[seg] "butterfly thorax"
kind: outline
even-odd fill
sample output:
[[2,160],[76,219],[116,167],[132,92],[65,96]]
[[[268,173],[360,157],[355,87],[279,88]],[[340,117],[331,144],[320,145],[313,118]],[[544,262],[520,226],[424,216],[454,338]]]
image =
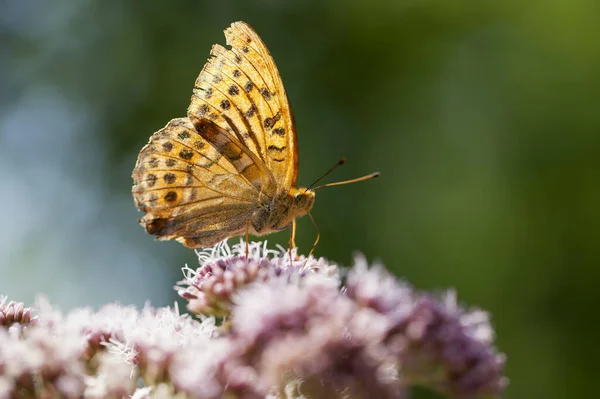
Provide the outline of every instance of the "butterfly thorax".
[[278,196],[274,198],[265,200],[251,218],[251,225],[256,235],[261,235],[286,228],[291,224],[294,219],[305,215],[310,211],[313,206],[315,198],[315,192],[304,188],[292,188],[289,193]]

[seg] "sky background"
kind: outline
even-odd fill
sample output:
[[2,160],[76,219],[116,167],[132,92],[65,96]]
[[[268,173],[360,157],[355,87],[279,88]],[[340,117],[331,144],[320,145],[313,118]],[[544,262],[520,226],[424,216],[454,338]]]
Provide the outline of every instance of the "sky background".
[[[170,305],[176,298],[172,286],[181,276],[181,266],[197,264],[194,252],[174,242],[155,242],[139,225],[131,194],[131,173],[139,151],[151,135],[173,118],[185,115],[194,81],[208,57],[212,43],[226,44],[222,31],[234,20],[248,21],[267,44],[279,68],[295,114],[300,152],[299,184],[308,185],[344,155],[349,161],[328,178],[329,182],[381,171],[380,179],[318,191],[313,213],[322,235],[315,254],[349,266],[356,250],[422,289],[437,291],[454,286],[462,302],[491,311],[499,349],[508,355],[506,372],[511,382],[505,398],[585,398],[597,395],[600,259],[600,85],[599,4],[596,0],[548,1],[403,0],[301,0],[175,1],[167,2],[76,0],[0,0],[0,230],[0,293],[30,304],[39,293],[65,309],[107,303]],[[307,253],[316,233],[308,218],[299,222],[297,243]],[[271,244],[288,242],[287,231],[268,236]],[[418,390],[414,399],[437,397]]]

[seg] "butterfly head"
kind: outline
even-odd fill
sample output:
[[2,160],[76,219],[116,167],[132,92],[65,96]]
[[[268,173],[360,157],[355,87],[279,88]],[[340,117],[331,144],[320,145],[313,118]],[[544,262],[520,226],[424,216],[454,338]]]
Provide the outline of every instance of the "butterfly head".
[[312,208],[314,204],[315,197],[315,193],[313,190],[302,187],[295,190],[291,193],[292,197],[292,201],[293,213],[299,216],[307,214]]
[[290,226],[294,219],[301,217],[309,213],[314,204],[315,192],[312,190],[302,187],[303,188],[292,188],[288,194],[283,197],[278,197],[272,202],[269,201],[266,207],[261,208],[255,217],[253,217],[253,226],[257,232],[261,232],[265,227],[270,229],[269,231],[281,230]]

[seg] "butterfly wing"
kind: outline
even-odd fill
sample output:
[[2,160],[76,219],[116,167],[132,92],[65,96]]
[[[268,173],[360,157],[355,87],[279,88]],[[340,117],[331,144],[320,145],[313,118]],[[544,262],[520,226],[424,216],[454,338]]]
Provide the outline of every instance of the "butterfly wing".
[[213,57],[209,59],[196,81],[188,116],[195,126],[201,125],[203,120],[210,120],[227,132],[230,142],[246,148],[256,156],[255,162],[261,171],[261,192],[268,197],[272,198],[281,193],[288,193],[296,183],[298,158],[296,135],[288,99],[276,66],[266,46],[250,26],[242,22],[235,22],[225,32],[227,43],[233,47],[229,50],[219,45],[214,45],[211,51]]
[[[228,141],[223,131],[214,123],[207,121],[202,126],[203,137],[187,118],[172,119],[163,129],[151,136],[149,144],[142,149],[133,173],[134,185],[132,190],[136,204],[145,214],[140,221],[149,233],[158,236],[159,240],[176,239],[186,246],[194,248],[211,246],[228,237],[245,233],[245,223],[257,208],[260,187],[256,185],[260,178],[259,167],[254,163],[254,159],[245,154],[240,147]],[[245,173],[238,172],[240,168],[245,169]],[[205,137],[217,142],[217,146]]]

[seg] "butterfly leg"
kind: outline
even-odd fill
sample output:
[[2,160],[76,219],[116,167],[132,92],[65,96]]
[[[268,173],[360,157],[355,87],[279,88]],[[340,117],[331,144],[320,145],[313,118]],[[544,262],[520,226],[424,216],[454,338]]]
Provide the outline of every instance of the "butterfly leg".
[[296,230],[296,219],[294,218],[290,227],[290,237],[288,247],[288,254],[290,262],[290,267],[292,267],[292,248],[296,248],[295,238]]
[[317,231],[317,236],[315,241],[307,257],[308,258],[314,251],[320,239],[320,233],[317,225],[314,219],[310,213],[308,213],[308,215],[313,225]]
[[246,261],[248,261],[249,255],[249,228],[251,220],[252,219],[248,219],[246,222],[246,230],[245,239],[246,243],[245,247],[246,251]]
[[296,248],[295,238],[296,232],[296,219],[294,218],[292,222],[290,230],[290,234],[289,247],[292,248]]

